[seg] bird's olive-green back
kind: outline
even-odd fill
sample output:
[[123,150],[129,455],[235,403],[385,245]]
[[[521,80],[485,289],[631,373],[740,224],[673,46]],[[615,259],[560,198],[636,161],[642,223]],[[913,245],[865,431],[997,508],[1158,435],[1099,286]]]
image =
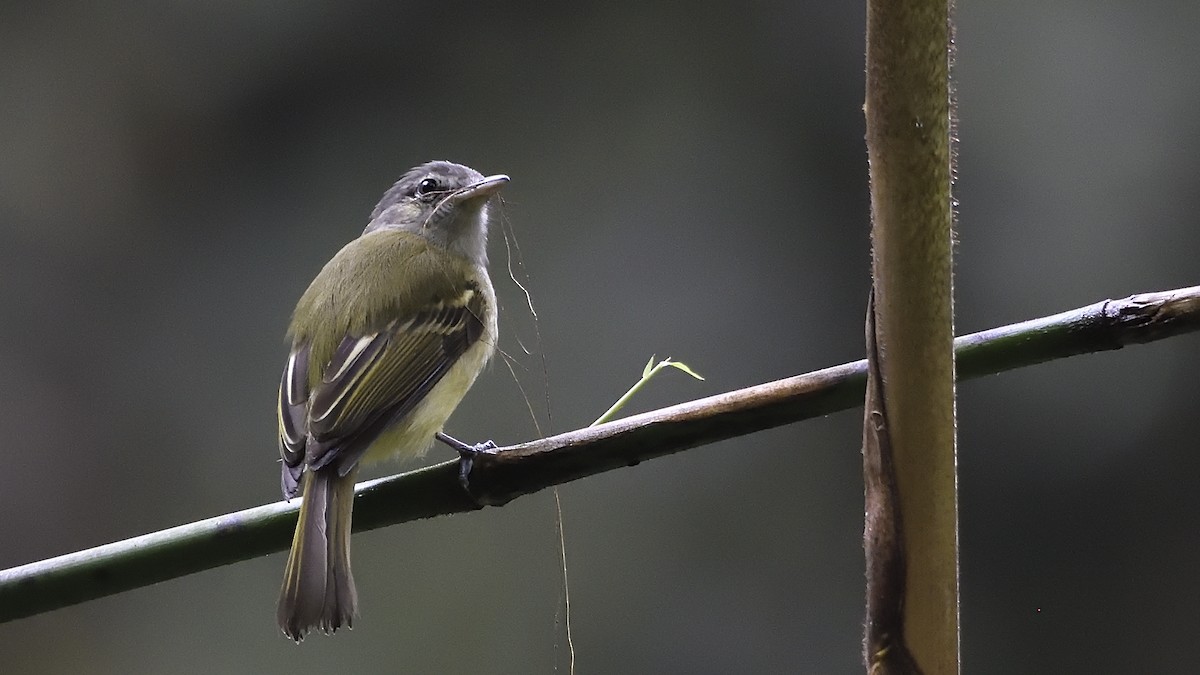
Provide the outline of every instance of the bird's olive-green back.
[[367,233],[346,245],[323,268],[300,299],[288,331],[293,349],[302,344],[310,344],[308,380],[310,387],[316,387],[326,364],[343,338],[365,336],[379,331],[394,319],[406,320],[436,302],[449,302],[458,299],[478,274],[470,262],[414,233],[391,229],[384,229]]

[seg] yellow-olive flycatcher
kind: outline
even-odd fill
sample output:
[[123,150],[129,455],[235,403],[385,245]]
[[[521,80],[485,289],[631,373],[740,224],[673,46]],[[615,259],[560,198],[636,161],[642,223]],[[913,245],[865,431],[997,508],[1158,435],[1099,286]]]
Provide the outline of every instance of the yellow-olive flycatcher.
[[288,331],[291,347],[279,389],[278,416],[284,497],[291,499],[303,481],[303,500],[278,603],[277,618],[282,631],[297,642],[315,627],[327,632],[350,625],[358,610],[349,552],[355,475],[361,463],[386,458],[411,458],[424,454],[493,353],[497,332],[496,299],[488,273],[486,249],[489,199],[510,180],[504,174],[485,177],[469,167],[437,160],[411,169],[380,199],[363,234],[340,250],[322,269],[298,302]]

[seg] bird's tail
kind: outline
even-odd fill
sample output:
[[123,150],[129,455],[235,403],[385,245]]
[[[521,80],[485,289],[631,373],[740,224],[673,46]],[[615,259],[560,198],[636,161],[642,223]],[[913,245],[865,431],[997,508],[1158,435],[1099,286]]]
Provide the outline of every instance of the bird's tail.
[[355,471],[340,477],[335,466],[306,473],[302,506],[285,572],[277,609],[277,619],[280,627],[287,636],[299,642],[310,629],[317,628],[329,634],[344,625],[349,627],[357,614],[357,597],[350,564],[350,541]]

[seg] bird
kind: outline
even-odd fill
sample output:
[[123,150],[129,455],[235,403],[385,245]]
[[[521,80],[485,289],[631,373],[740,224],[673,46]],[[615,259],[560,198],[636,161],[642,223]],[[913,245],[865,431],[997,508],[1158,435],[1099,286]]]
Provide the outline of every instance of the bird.
[[303,499],[277,605],[277,622],[285,635],[299,643],[314,628],[330,634],[358,617],[358,600],[350,563],[350,539],[355,477],[362,464],[387,459],[409,459],[424,455],[494,352],[497,336],[497,301],[487,269],[487,229],[492,199],[510,180],[505,174],[486,176],[461,164],[434,160],[410,169],[381,197],[363,233],[340,250],[326,263],[297,303],[288,331],[290,349],[279,387],[277,408],[283,497],[290,501],[303,487]]

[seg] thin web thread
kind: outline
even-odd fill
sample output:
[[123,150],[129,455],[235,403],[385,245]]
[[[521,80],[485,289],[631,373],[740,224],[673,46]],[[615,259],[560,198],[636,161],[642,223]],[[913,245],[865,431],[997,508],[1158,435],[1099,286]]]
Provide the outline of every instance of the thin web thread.
[[[548,426],[553,427],[553,420],[547,362],[540,331],[540,320],[527,285],[518,279],[513,267],[513,251],[516,251],[517,265],[522,271],[527,283],[528,277],[515,231],[503,210],[503,201],[501,201],[501,221],[506,250],[506,266],[509,277],[523,293],[534,324],[536,349],[542,365],[544,400]],[[553,486],[555,505],[555,528],[559,543],[560,565],[562,576],[562,603],[568,651],[568,673],[575,674],[575,652],[571,622],[570,586],[566,556],[564,523],[561,497],[558,486]],[[539,437],[544,435],[530,400],[511,363],[512,359],[505,353],[505,362],[523,396]],[[558,642],[556,637],[554,646],[555,656],[554,671],[558,672]],[[525,354],[531,354],[518,336],[517,343]],[[559,624],[557,610],[554,624]]]

